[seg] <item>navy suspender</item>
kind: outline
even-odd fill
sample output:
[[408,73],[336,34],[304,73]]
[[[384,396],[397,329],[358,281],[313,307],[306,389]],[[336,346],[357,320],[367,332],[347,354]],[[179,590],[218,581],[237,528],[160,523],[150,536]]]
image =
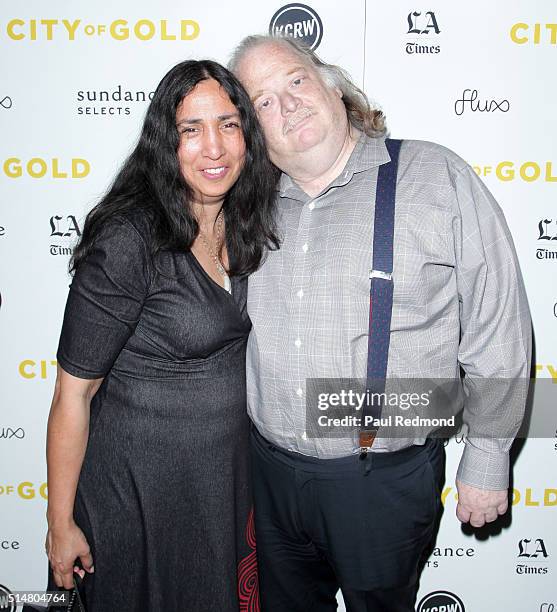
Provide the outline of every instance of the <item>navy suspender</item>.
[[[384,392],[387,369],[393,296],[393,253],[396,185],[399,153],[402,141],[387,139],[385,143],[391,158],[390,162],[379,167],[376,191],[373,246],[373,263],[370,272],[370,299],[367,380],[367,389],[369,393],[380,394]],[[372,446],[377,434],[377,427],[365,427],[366,418],[380,419],[382,408],[381,402],[365,402],[361,417],[361,428],[359,436],[360,451],[363,457]]]

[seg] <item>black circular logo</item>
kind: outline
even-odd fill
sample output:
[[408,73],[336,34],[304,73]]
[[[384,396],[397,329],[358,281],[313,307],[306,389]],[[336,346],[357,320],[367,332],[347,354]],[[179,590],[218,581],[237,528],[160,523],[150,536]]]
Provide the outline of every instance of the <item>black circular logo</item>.
[[13,594],[7,587],[0,584],[0,610],[3,612],[16,612],[16,603],[8,601],[8,596]]
[[291,37],[301,42],[313,50],[317,48],[321,41],[323,33],[323,25],[321,19],[314,9],[306,5],[297,3],[293,3],[284,6],[277,11],[273,16],[270,22],[269,29],[269,34],[273,36]]
[[440,610],[451,610],[451,612],[465,612],[465,608],[461,599],[452,593],[445,591],[435,591],[425,596],[420,602],[417,609],[417,612],[437,612]]

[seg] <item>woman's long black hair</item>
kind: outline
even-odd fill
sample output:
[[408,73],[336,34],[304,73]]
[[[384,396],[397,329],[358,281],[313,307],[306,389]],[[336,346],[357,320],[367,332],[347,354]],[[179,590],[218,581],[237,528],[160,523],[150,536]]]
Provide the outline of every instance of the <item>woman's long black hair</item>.
[[161,250],[189,250],[198,232],[198,224],[191,211],[192,191],[182,176],[178,159],[179,134],[176,125],[176,114],[178,106],[200,81],[213,78],[222,86],[239,113],[246,149],[242,171],[237,181],[225,197],[223,205],[227,231],[227,243],[232,253],[230,275],[249,274],[258,268],[266,248],[278,248],[274,214],[278,171],[268,158],[263,134],[248,95],[234,75],[218,63],[208,60],[187,60],[173,67],[161,81],[148,108],[138,144],[125,162],[105,196],[87,215],[81,239],[74,251],[70,264],[70,271],[75,271],[87,256],[96,238],[108,220],[143,209],[150,219],[152,255]]

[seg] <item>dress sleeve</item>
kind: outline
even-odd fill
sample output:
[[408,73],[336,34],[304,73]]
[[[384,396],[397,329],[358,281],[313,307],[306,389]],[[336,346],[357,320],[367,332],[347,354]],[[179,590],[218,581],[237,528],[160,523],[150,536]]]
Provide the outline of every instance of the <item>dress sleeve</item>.
[[87,379],[102,378],[107,374],[138,323],[149,286],[149,256],[146,244],[134,226],[126,220],[114,220],[105,226],[94,243],[90,252],[75,273],[67,301],[57,355],[58,362],[65,371],[77,377]]

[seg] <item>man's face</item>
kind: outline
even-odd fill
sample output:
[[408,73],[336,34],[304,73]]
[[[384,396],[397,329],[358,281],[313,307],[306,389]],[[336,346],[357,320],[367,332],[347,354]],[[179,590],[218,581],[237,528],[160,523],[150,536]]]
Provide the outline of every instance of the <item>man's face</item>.
[[270,42],[262,44],[249,51],[239,63],[237,74],[252,99],[265,135],[270,157],[279,168],[284,168],[290,158],[306,153],[310,155],[319,154],[318,144],[336,144],[337,138],[344,139],[347,127],[346,112],[339,90],[326,85],[313,65],[284,44]]

